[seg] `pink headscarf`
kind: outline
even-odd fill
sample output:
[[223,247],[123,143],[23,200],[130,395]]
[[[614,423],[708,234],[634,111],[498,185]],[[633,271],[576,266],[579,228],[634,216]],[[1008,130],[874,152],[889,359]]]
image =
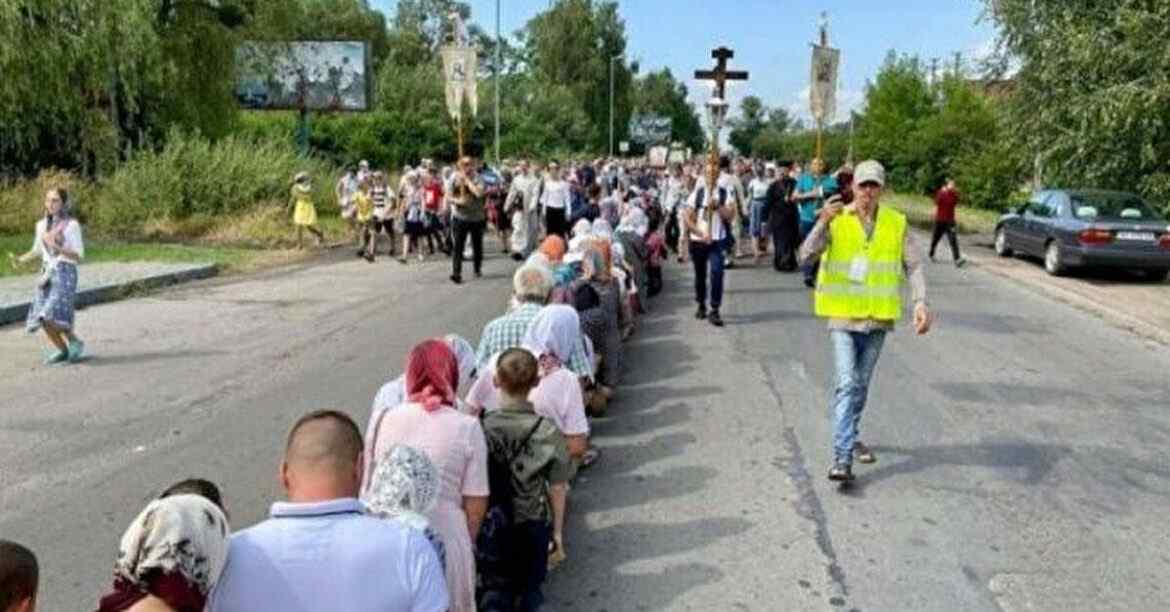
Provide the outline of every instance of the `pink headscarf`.
[[428,411],[433,411],[445,405],[454,407],[459,376],[458,362],[454,353],[445,341],[434,339],[430,339],[421,343],[411,350],[407,360],[406,373],[406,388],[407,398],[411,401],[419,403]]

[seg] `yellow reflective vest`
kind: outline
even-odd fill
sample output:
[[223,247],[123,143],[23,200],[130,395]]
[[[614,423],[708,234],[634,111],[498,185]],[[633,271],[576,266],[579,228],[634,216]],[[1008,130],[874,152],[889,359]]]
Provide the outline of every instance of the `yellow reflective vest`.
[[887,207],[879,207],[872,238],[867,239],[863,226],[855,211],[846,210],[829,224],[829,245],[822,256],[814,298],[816,315],[820,317],[842,319],[870,319],[882,321],[897,321],[901,315],[901,286],[904,275],[903,260],[903,248],[907,223],[904,215]]

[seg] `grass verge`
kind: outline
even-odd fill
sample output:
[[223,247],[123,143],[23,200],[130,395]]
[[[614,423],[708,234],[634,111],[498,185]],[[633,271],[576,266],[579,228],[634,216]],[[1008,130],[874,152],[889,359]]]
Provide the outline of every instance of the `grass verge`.
[[[218,264],[221,273],[227,274],[244,272],[302,261],[312,257],[315,251],[284,248],[265,249],[224,246],[90,240],[86,246],[86,263],[113,262],[212,263]],[[12,252],[19,255],[27,251],[31,245],[31,236],[0,235],[0,277],[34,274],[37,269],[34,263],[16,270],[8,264],[6,253]]]
[[[914,226],[927,229],[933,227],[935,210],[934,202],[927,196],[894,193],[882,195],[881,203],[890,205],[906,214],[909,223]],[[1001,213],[988,210],[959,207],[956,212],[958,232],[962,234],[989,234],[993,233]]]

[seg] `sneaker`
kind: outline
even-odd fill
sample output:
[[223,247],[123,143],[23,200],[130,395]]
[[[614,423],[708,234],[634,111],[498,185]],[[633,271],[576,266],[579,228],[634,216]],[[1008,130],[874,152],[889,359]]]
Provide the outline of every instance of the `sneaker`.
[[695,314],[695,318],[699,320],[707,319],[707,310],[705,305],[699,305],[697,310]]
[[84,358],[85,343],[79,340],[69,342],[68,346],[67,357],[69,362],[78,362]]
[[450,280],[455,284],[460,284],[463,282],[462,281],[461,277],[455,275],[451,275],[453,276],[450,276]]
[[828,475],[828,480],[835,481],[841,482],[853,480],[853,475],[851,469],[851,465],[839,462],[835,462],[829,470]]
[[959,259],[955,261],[955,264],[956,268],[960,268],[964,267],[967,263],[967,261],[964,257],[960,257]]
[[862,441],[856,441],[853,447],[853,453],[856,461],[867,464],[875,463],[877,460],[876,456],[869,447],[867,447]]
[[46,365],[51,365],[60,364],[68,361],[68,353],[64,351],[57,351],[45,358],[44,363]]
[[811,289],[816,287],[815,286],[815,280],[811,278],[805,278],[803,282],[806,287]]
[[718,309],[713,309],[708,319],[711,324],[717,327],[723,327],[724,323],[721,317]]

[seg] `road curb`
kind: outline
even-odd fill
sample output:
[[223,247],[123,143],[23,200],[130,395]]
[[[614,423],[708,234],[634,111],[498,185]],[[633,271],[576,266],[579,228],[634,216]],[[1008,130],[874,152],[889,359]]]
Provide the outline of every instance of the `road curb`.
[[[1035,293],[1073,307],[1102,319],[1107,323],[1146,339],[1170,346],[1170,331],[1160,326],[1106,305],[1071,290],[1023,276],[1007,268],[987,264],[999,256],[980,253],[979,248],[992,248],[993,238],[987,235],[974,234],[960,237],[960,241],[963,254],[969,265],[1012,281],[1017,285]],[[925,240],[924,246],[929,246],[930,234],[919,230],[919,240]]]
[[[79,291],[76,296],[75,307],[82,308],[97,304],[120,300],[137,292],[214,277],[219,273],[218,264],[208,264],[173,272],[162,273],[138,278],[128,281],[96,286]],[[0,326],[22,321],[26,319],[31,302],[21,302],[0,307]]]
[[1019,285],[1034,292],[1079,309],[1102,319],[1108,323],[1143,338],[1170,346],[1170,332],[1157,325],[1116,309],[1112,308],[1072,291],[1053,285],[1033,282],[1018,275],[1009,270],[994,266],[984,265],[979,260],[971,259],[972,263],[982,269],[1001,277],[1014,281]]

